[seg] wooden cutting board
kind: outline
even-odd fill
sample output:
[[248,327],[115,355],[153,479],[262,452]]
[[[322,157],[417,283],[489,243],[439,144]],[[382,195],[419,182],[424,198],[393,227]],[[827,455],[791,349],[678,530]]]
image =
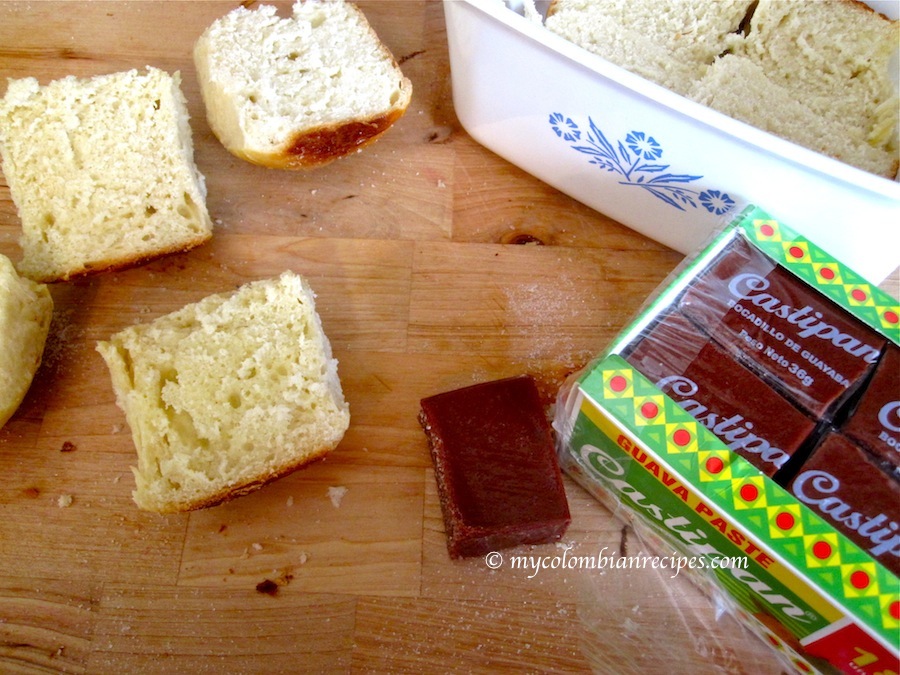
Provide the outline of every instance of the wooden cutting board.
[[[603,348],[682,257],[556,192],[470,140],[453,113],[442,5],[434,0],[377,0],[360,4],[415,86],[411,109],[381,141],[361,153],[308,173],[287,173],[254,167],[225,153],[207,126],[190,54],[195,37],[238,2],[0,2],[0,79],[33,76],[43,82],[70,74],[85,76],[148,65],[181,72],[190,108],[197,164],[206,177],[216,236],[200,249],[133,269],[51,288],[56,307],[45,360],[22,407],[0,433],[0,672],[479,672],[778,672],[768,648],[715,609],[685,578],[658,574],[488,568],[484,560],[449,560],[426,442],[416,418],[420,398],[468,384],[526,372],[536,375],[549,404],[564,378]],[[288,269],[307,275],[318,295],[318,307],[338,360],[353,422],[341,446],[326,460],[218,508],[166,517],[140,512],[131,501],[133,444],[94,343],[127,325],[152,319],[201,298]],[[573,522],[563,540],[575,554],[638,553],[642,544],[593,499],[567,479]],[[7,186],[0,177],[0,252],[18,261],[19,222]],[[556,556],[562,549],[553,545],[519,551],[537,556]]]

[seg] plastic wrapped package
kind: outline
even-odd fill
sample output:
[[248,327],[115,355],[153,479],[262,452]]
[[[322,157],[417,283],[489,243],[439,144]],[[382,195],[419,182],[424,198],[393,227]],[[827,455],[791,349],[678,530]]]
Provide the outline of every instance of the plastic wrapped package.
[[[858,447],[842,435],[877,423],[886,397],[900,389],[900,372],[885,361],[900,342],[899,303],[811,242],[753,206],[675,271],[607,350],[568,381],[559,394],[554,422],[562,468],[619,516],[650,534],[661,554],[677,552],[693,562],[688,572],[734,616],[776,648],[786,665],[799,672],[834,669],[857,673],[900,672],[900,595],[900,490],[888,463],[863,444]],[[824,440],[836,436],[847,442],[839,467]],[[743,560],[743,565],[719,565],[720,560]],[[878,485],[879,499],[866,497]],[[870,387],[882,393],[867,397]]]
[[[695,576],[690,579],[688,571],[652,565],[659,558],[656,552],[670,549],[638,521],[628,528],[627,560],[630,566],[627,570],[576,576],[571,583],[577,584],[577,615],[580,623],[582,651],[594,674],[635,675],[647,673],[687,673],[696,669],[696,655],[703,656],[708,665],[704,672],[723,675],[752,672],[778,673],[783,671],[782,664],[775,654],[759,653],[758,633],[764,633],[769,644],[778,644],[781,638],[766,627],[766,618],[747,617],[730,597],[714,586],[707,577]],[[756,630],[748,630],[747,622],[752,622]],[[729,636],[726,641],[719,638],[723,633]]]

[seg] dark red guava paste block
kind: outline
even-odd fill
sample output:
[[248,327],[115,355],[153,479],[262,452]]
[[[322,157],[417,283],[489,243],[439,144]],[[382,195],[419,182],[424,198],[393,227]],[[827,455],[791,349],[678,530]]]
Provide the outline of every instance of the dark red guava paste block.
[[843,425],[842,432],[886,463],[896,474],[900,475],[900,350],[894,344],[889,344],[851,417]]
[[767,475],[773,476],[808,439],[816,427],[814,422],[756,375],[732,357],[680,313],[671,312],[661,316],[657,323],[644,332],[625,352],[626,360],[733,450],[745,458]]
[[521,544],[538,544],[559,540],[571,519],[550,427],[536,384],[530,376],[523,375],[470,386],[422,399],[419,420],[428,438],[445,526],[449,555],[454,558],[484,555],[489,552]]
[[847,438],[836,432],[829,432],[823,439],[790,483],[788,489],[794,496],[896,575],[900,574],[900,485],[874,463],[872,457]]
[[683,312],[729,351],[742,356],[750,366],[767,377],[793,401],[816,417],[828,417],[857,388],[874,366],[885,344],[884,338],[773,261],[740,236],[736,236],[722,253],[693,281],[680,300],[679,306]]

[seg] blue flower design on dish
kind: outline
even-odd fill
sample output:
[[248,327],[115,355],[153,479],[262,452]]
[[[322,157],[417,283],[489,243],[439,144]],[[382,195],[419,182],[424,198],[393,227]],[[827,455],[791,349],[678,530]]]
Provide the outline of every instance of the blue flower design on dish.
[[588,129],[584,133],[575,121],[561,113],[555,112],[549,115],[549,126],[559,138],[568,143],[575,150],[588,156],[588,162],[605,171],[619,174],[622,178],[618,184],[641,188],[668,204],[682,211],[688,208],[703,208],[714,215],[722,215],[734,208],[735,202],[727,193],[715,189],[698,190],[690,185],[704,176],[669,172],[670,165],[658,163],[663,154],[663,147],[654,137],[642,131],[631,131],[615,145],[611,143],[592,119],[588,116]]
[[735,204],[734,200],[727,194],[717,190],[707,190],[699,193],[699,201],[707,211],[716,215],[721,215],[731,210]]
[[555,113],[550,116],[550,121],[551,127],[558,136],[567,142],[573,142],[579,140],[581,133],[577,125],[570,118],[564,118],[560,113]]
[[660,158],[662,154],[662,148],[653,137],[646,137],[645,132],[633,131],[626,135],[625,142],[629,149],[636,155],[646,160],[655,160]]

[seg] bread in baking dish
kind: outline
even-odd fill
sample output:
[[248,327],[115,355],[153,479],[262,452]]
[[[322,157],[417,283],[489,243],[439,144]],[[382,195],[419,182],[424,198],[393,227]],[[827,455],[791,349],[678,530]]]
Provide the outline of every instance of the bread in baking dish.
[[0,151],[5,175],[22,224],[21,245],[24,253],[17,270],[29,278],[42,282],[63,281],[99,271],[130,266],[168,253],[186,250],[206,242],[212,235],[212,223],[205,206],[205,181],[194,164],[192,140],[185,100],[180,88],[180,75],[149,67],[142,71],[134,70],[80,79],[70,75],[41,87],[35,78],[12,79],[0,104]]
[[675,0],[664,2],[653,0],[553,0],[548,10],[546,27],[594,53],[679,94],[686,95],[717,56],[733,48],[740,39],[739,30],[752,0]]
[[[895,71],[900,35],[897,22],[888,20],[862,3],[851,0],[806,1],[764,0],[755,6],[746,36],[735,55],[723,58],[741,58],[756,64],[765,75],[772,89],[779,88],[801,103],[828,126],[818,139],[822,147],[812,147],[870,172],[894,179],[898,168],[898,130],[900,103],[891,71]],[[716,98],[716,104],[723,113],[732,114],[734,102],[743,92],[739,81],[732,80],[727,93]],[[787,117],[776,106],[766,116]],[[790,134],[789,139],[805,145],[798,126],[798,138]],[[742,120],[754,125],[761,115]],[[691,97],[704,102],[697,91]]]
[[16,411],[24,398],[40,365],[52,317],[53,301],[46,286],[19,276],[10,260],[0,253],[0,429],[4,426]]
[[253,10],[239,7],[212,23],[194,45],[194,60],[210,127],[226,149],[249,162],[272,168],[299,169],[322,165],[373,142],[403,115],[411,99],[412,85],[356,5],[340,0],[300,0],[294,4],[292,17],[280,18],[273,6],[263,5]]
[[815,112],[803,100],[799,100],[791,88],[772,82],[762,66],[748,59],[729,55],[717,60],[694,90],[693,95],[698,101],[732,117],[812,150],[840,159],[846,163],[885,177],[892,177],[896,169],[896,154],[882,144],[866,142],[864,130],[870,126],[865,124],[837,132],[843,122]]
[[117,402],[124,412],[137,450],[135,501],[141,509],[158,512],[180,512],[210,506],[251,491],[328,453],[337,446],[349,424],[349,409],[343,396],[335,360],[315,307],[314,294],[306,280],[289,271],[279,277],[247,283],[232,293],[213,295],[146,324],[130,326],[97,346],[109,368]]
[[737,119],[877,175],[894,179],[898,169],[898,98],[890,64],[898,49],[898,24],[852,0],[677,0],[659,4],[653,0],[552,0],[546,21],[547,28],[599,55],[658,84]]

